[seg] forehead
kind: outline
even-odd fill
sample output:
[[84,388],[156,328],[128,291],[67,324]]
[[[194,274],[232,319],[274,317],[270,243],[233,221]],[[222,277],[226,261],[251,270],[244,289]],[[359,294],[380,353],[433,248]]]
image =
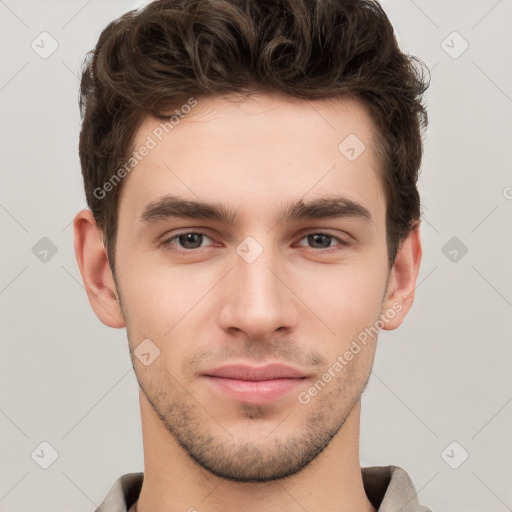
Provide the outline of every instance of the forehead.
[[380,175],[380,168],[375,149],[375,127],[364,105],[358,100],[351,98],[309,101],[274,95],[254,95],[247,99],[239,96],[196,98],[193,108],[177,109],[183,117],[174,116],[172,123],[151,117],[146,118],[138,130],[133,145],[133,151],[139,151],[145,146],[150,148],[125,179],[120,201],[120,217],[127,216],[135,223],[148,203],[167,193],[189,199],[221,202],[240,209],[240,215],[259,216],[274,203],[277,207],[292,199],[323,197],[327,194],[340,194],[373,210],[372,215],[379,216],[385,206]]

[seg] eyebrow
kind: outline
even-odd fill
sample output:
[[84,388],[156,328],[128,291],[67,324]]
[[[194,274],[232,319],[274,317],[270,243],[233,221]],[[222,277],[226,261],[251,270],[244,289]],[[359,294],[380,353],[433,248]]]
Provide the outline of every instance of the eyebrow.
[[[236,221],[236,212],[219,202],[206,202],[191,200],[187,200],[171,195],[167,195],[147,204],[140,216],[141,223],[146,225],[170,218],[187,218],[192,219],[215,220],[231,225]],[[285,222],[291,223],[302,220],[307,220],[350,217],[351,218],[358,218],[373,224],[370,211],[359,203],[343,196],[319,198],[305,203],[301,200],[289,203],[279,210],[276,220],[279,224]]]

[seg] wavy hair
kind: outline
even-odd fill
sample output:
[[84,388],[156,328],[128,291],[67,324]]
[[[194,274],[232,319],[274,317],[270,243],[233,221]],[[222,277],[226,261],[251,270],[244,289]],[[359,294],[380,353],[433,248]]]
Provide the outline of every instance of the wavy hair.
[[420,59],[402,52],[397,43],[391,23],[379,3],[374,0],[155,0],[143,8],[128,12],[110,23],[102,32],[94,49],[87,54],[83,64],[80,89],[80,109],[82,120],[79,144],[79,153],[87,203],[103,235],[110,266],[113,272],[118,215],[118,201],[122,188],[122,182],[101,199],[94,192],[111,178],[129,157],[137,130],[148,115],[168,119],[164,113],[183,104],[187,98],[235,93],[278,93],[307,100],[352,96],[362,100],[377,128],[377,150],[386,199],[386,223],[389,264],[394,261],[399,245],[419,221],[420,203],[417,182],[423,151],[422,131],[427,125],[427,113],[421,98],[430,83],[425,78],[427,68]]

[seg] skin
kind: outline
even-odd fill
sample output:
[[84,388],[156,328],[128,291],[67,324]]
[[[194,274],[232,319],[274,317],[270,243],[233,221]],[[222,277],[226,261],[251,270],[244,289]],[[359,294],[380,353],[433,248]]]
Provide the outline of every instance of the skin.
[[[124,179],[120,201],[116,255],[116,280],[112,274],[98,228],[89,209],[77,213],[74,223],[77,260],[92,308],[105,325],[116,328],[126,327],[134,369],[139,383],[145,465],[145,475],[137,512],[208,511],[375,511],[364,491],[359,460],[360,399],[373,365],[377,336],[370,337],[367,344],[305,405],[298,400],[298,391],[307,391],[348,348],[361,332],[385,316],[384,329],[398,328],[412,304],[421,255],[418,227],[402,243],[391,269],[387,258],[384,192],[374,147],[374,126],[363,105],[354,99],[305,101],[272,95],[256,95],[248,99],[198,98],[198,104]],[[302,387],[271,404],[251,405],[229,398],[206,383],[201,373],[234,361],[260,366],[268,362],[284,362],[307,373]],[[235,223],[184,218],[164,218],[148,226],[139,220],[144,207],[167,193],[191,200],[216,201],[237,211]],[[368,209],[371,220],[354,217],[275,223],[280,206],[291,201],[329,197],[336,192]],[[337,149],[340,142],[353,132],[367,147],[357,159],[351,162]],[[250,264],[235,249],[248,235],[257,240],[264,252]],[[146,338],[159,348],[160,356],[146,367],[132,352]],[[148,117],[138,130],[134,148],[140,147],[161,121]],[[207,235],[187,246],[177,239],[165,247],[161,242],[178,233],[199,231]],[[327,237],[327,246],[306,235],[325,231],[343,241]]]

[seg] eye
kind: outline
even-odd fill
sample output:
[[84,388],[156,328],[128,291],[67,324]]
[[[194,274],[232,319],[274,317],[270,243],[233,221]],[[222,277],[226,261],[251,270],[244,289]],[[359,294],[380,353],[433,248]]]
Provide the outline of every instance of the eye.
[[[336,236],[329,233],[321,232],[310,232],[304,236],[301,240],[307,239],[308,243],[313,244],[313,249],[317,249],[323,252],[334,252],[340,250],[348,243]],[[338,242],[338,244],[333,246],[331,242],[334,240]]]
[[201,232],[183,232],[175,235],[163,241],[161,245],[165,247],[174,246],[173,242],[176,241],[180,244],[181,247],[177,247],[177,250],[192,251],[201,248],[201,245],[204,238],[209,238],[207,235]]
[[[201,243],[206,239],[213,240],[203,232],[181,232],[170,237],[162,242],[160,246],[184,253],[199,252],[199,249],[205,248]],[[301,241],[307,239],[307,242],[313,245],[313,247],[309,247],[317,252],[330,253],[342,250],[349,243],[332,234],[325,232],[314,232],[308,233],[299,240]],[[333,245],[333,240],[338,243]]]

